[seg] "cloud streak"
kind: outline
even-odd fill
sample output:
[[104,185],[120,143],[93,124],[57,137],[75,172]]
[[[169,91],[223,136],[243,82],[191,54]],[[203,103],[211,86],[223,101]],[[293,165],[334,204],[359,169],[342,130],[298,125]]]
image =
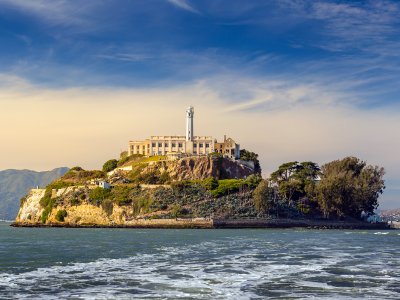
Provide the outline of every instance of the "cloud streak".
[[13,8],[32,15],[38,17],[38,18],[51,23],[59,25],[78,25],[82,26],[87,25],[87,21],[80,17],[79,18],[79,13],[83,10],[84,6],[80,9],[76,9],[78,8],[70,2],[59,0],[50,1],[42,0],[34,0],[30,1],[18,0],[2,0],[0,4]]
[[177,7],[186,11],[188,11],[196,14],[200,14],[200,12],[191,5],[189,3],[187,0],[167,0],[167,2]]

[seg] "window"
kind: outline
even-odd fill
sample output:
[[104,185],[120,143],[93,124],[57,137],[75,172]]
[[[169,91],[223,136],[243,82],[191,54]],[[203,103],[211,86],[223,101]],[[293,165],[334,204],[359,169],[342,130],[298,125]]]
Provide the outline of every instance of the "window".
[[176,143],[172,143],[172,146],[173,148],[176,147]]
[[197,147],[197,143],[194,143],[193,146],[196,147]]
[[182,148],[182,143],[180,143],[178,144],[179,148]]
[[200,143],[199,146],[201,148],[203,148],[203,143]]
[[152,143],[152,147],[156,147],[156,143]]
[[162,143],[158,143],[158,147],[162,147]]
[[210,145],[207,143],[205,145],[206,148],[209,148]]
[[140,147],[139,146],[138,144],[136,147],[136,148],[138,151]]
[[164,146],[167,147],[168,147],[168,143],[164,143]]

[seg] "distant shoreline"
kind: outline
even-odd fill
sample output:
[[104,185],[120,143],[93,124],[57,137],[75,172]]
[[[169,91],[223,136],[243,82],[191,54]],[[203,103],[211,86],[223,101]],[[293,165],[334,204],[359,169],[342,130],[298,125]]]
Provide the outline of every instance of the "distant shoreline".
[[381,230],[392,229],[388,223],[372,223],[352,221],[313,220],[309,219],[298,220],[292,219],[211,219],[207,221],[199,221],[188,219],[142,219],[124,224],[83,224],[53,223],[46,224],[38,223],[28,223],[14,222],[9,226],[18,227],[34,227],[41,228],[46,227],[69,228],[146,228],[169,229],[234,229],[257,228],[271,228],[280,229],[293,228],[316,229],[352,229],[375,230]]

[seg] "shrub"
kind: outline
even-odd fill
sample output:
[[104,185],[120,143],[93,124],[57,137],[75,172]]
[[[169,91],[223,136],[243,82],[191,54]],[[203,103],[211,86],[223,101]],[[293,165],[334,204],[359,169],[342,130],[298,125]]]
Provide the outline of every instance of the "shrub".
[[205,189],[209,190],[213,190],[217,188],[219,184],[217,180],[213,177],[208,177],[210,178],[204,179],[201,183],[201,184]]
[[77,206],[81,204],[81,200],[79,198],[73,197],[75,198],[71,198],[70,203],[72,206]]
[[25,202],[27,198],[26,196],[25,196],[21,198],[20,201],[20,206],[24,206],[23,205]]
[[114,203],[115,202],[118,206],[126,205],[132,202],[132,200],[130,197],[130,193],[132,189],[135,189],[128,186],[115,186],[111,191],[110,197]]
[[130,161],[134,161],[139,159],[143,157],[143,155],[141,154],[132,154],[134,155],[127,156],[121,155],[121,157],[119,161],[117,162],[117,166],[121,166],[125,164]]
[[171,210],[171,216],[175,218],[179,217],[181,215],[182,207],[182,206],[178,204],[174,204]]
[[113,209],[113,202],[111,200],[107,199],[105,200],[101,203],[101,205],[102,209],[106,212],[108,216],[112,215]]
[[160,184],[164,184],[170,182],[170,177],[168,173],[167,172],[163,172],[159,177],[159,180],[158,180]]
[[246,183],[247,183],[249,187],[256,188],[262,180],[262,177],[258,174],[252,174],[246,178]]
[[142,213],[146,213],[150,212],[150,208],[154,200],[148,197],[141,197],[139,198],[134,200],[133,205],[133,210],[135,215]]
[[138,181],[145,184],[155,184],[159,183],[159,172],[157,171],[151,171],[140,175],[139,174]]
[[124,158],[128,157],[128,151],[124,151],[120,153],[120,159],[124,159]]
[[97,178],[103,178],[105,175],[103,171],[98,170],[94,170],[90,171],[83,170],[77,171],[71,170],[62,176],[63,181],[64,180],[68,180],[69,185],[79,184],[83,184],[87,182],[86,181]]
[[115,169],[116,168],[117,168],[118,161],[115,159],[111,159],[104,163],[104,164],[102,168],[103,172],[109,172]]
[[180,193],[187,188],[188,188],[192,185],[190,181],[186,180],[181,180],[183,181],[179,181],[173,182],[172,181],[171,186],[173,190],[174,191]]
[[56,215],[55,218],[56,220],[60,222],[64,222],[64,220],[67,215],[67,211],[63,209],[64,210],[58,210]]
[[49,215],[52,209],[52,206],[49,206],[45,207],[45,208],[42,213],[41,220],[44,225],[47,221]]
[[245,180],[239,179],[227,179],[223,180],[219,180],[218,182],[219,184],[217,188],[211,191],[212,196],[215,197],[219,197],[232,193],[240,191],[243,187],[247,186],[247,184]]
[[102,202],[110,196],[111,192],[111,190],[109,189],[104,189],[100,187],[97,187],[91,191],[89,195],[89,202],[96,205],[100,204]]
[[76,166],[72,168],[71,167],[70,171],[83,171],[84,169],[78,166]]
[[43,206],[44,208],[48,206],[51,200],[52,193],[52,189],[51,187],[47,187],[45,191],[44,195],[40,200],[39,202],[42,208]]
[[41,198],[39,202],[42,208],[43,206],[44,210],[41,217],[41,219],[42,223],[46,223],[49,215],[56,203],[57,199],[53,198],[52,197],[52,193],[53,189],[58,189],[66,187],[71,185],[70,183],[62,181],[63,180],[58,180],[54,182],[47,186],[43,197]]
[[140,181],[140,175],[142,171],[146,166],[145,164],[137,164],[133,166],[132,171],[131,170],[128,174],[128,178],[134,182],[139,183]]

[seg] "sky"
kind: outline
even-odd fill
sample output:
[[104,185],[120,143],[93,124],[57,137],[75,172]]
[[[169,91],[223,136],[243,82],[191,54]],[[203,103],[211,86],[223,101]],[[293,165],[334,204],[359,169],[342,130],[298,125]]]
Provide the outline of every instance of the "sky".
[[12,168],[42,170],[63,166],[81,166],[88,169],[99,169],[107,159],[118,157],[120,152],[126,149],[128,141],[156,135],[185,134],[185,108],[192,104],[195,109],[195,135],[211,135],[221,140],[225,133],[240,143],[242,147],[258,153],[265,177],[286,161],[314,161],[320,164],[353,155],[371,164],[386,167],[386,189],[381,201],[381,208],[400,208],[400,1],[373,0],[369,1],[287,0],[266,1],[218,0],[121,0],[117,1],[105,0],[0,0],[0,135],[1,145],[0,170]]

